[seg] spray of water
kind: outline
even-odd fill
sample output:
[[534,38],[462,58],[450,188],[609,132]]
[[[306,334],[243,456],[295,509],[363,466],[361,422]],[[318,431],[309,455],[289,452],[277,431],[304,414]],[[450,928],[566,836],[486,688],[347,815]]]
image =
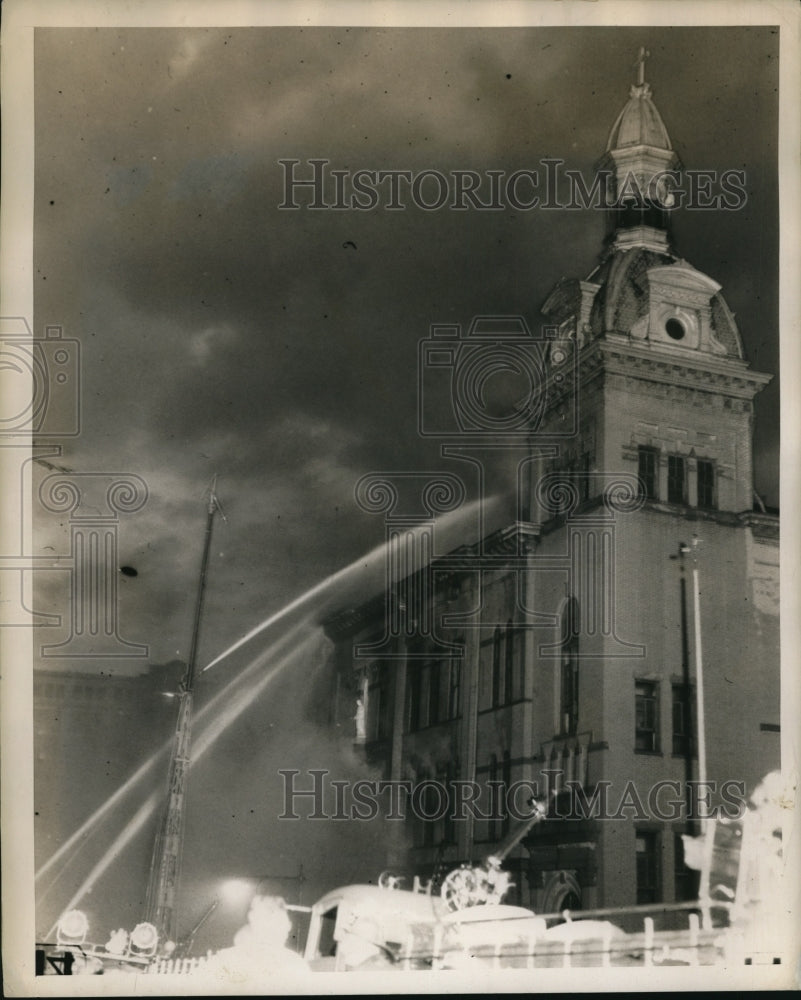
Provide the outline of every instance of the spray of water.
[[[222,734],[270,683],[291,663],[299,657],[306,657],[320,641],[320,631],[314,631],[281,659],[254,685],[241,692],[226,707],[199,735],[196,741],[190,767],[198,762]],[[79,905],[84,897],[151,817],[162,802],[162,795],[153,792],[145,801],[92,869],[87,877],[64,908],[66,912]],[[51,938],[57,928],[57,920],[46,936]],[[264,657],[259,657],[260,664]]]
[[[110,865],[119,855],[125,847],[143,827],[155,810],[161,798],[158,793],[152,793],[140,807],[106,852],[95,865],[87,878],[76,893],[64,908],[64,912],[71,910],[77,906],[83,898],[93,887],[94,883],[107,869]],[[49,930],[46,939],[51,940],[58,926],[58,919]]]
[[[305,650],[312,637],[294,649],[252,686],[232,697],[232,688],[249,680],[252,675],[263,668],[265,661],[272,659],[307,626],[311,617],[309,613],[284,634],[279,640],[253,660],[196,714],[197,727],[225,701],[224,710],[216,714],[207,728],[198,732],[193,759],[199,759],[284,666],[296,655]],[[204,667],[204,671],[216,665],[257,636],[331,589],[379,567],[381,561],[386,559],[387,545],[382,543],[367,554],[309,589],[258,625]],[[168,751],[172,743],[171,738],[149,757],[104,804],[99,807],[45,863],[36,873],[37,881],[68,855],[70,862],[86,844],[91,833],[98,828],[100,822],[134,790]],[[66,909],[73,908],[152,814],[156,806],[157,796],[151,796],[126,826],[93,869]],[[437,520],[442,531],[460,525],[467,519],[474,516],[481,501],[476,500]],[[484,499],[483,513],[496,503],[498,498]],[[319,631],[313,637],[319,640]]]
[[[202,671],[207,671],[257,636],[299,608],[333,588],[354,577],[357,573],[376,568],[381,560],[385,560],[388,549],[386,543],[382,543],[367,554],[349,565],[331,575],[305,592],[259,624],[221,653],[204,667]],[[474,515],[481,504],[485,511],[495,504],[499,498],[492,498],[483,501],[477,500],[467,504],[439,519],[438,524],[443,529],[451,527]],[[427,528],[422,525],[416,530],[421,533]]]
[[[254,684],[249,686],[230,699],[223,710],[216,715],[197,737],[193,761],[203,756],[219,737],[260,694],[281,670],[296,659],[308,657],[323,638],[320,629],[315,629],[298,643],[295,648],[276,665],[273,670],[263,676]],[[293,635],[297,634],[299,630],[293,630]]]
[[114,809],[152,769],[156,762],[169,746],[170,742],[166,743],[146,761],[69,837],[39,869],[35,874],[35,881],[39,880],[61,860],[74,860],[75,854],[68,859],[64,857],[75,847],[77,853],[86,843],[92,829],[96,827],[104,817]]
[[[174,742],[170,737],[100,806],[36,872],[35,877],[37,882],[60,861],[72,861],[87,843],[92,832],[97,829],[102,820],[118,807],[152,770],[155,764],[165,756]],[[305,619],[288,631],[248,664],[203,706],[195,715],[195,722],[198,727],[211,715],[216,712],[221,703],[229,703],[232,688],[239,684],[244,684],[268,662],[281,653],[291,641],[296,639],[300,631],[306,624]]]

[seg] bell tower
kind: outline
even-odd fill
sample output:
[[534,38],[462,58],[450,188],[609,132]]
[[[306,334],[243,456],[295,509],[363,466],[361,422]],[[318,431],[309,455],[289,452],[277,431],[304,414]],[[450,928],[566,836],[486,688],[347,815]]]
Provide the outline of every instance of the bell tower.
[[598,170],[605,182],[606,204],[610,205],[609,219],[612,236],[617,247],[646,246],[658,251],[667,249],[669,214],[675,203],[673,191],[681,165],[679,158],[672,148],[668,133],[660,114],[652,100],[652,91],[645,79],[645,63],[648,53],[641,47],[636,65],[638,69],[637,83],[630,86],[629,99],[619,114],[610,132],[605,152],[598,164]]
[[[541,311],[561,339],[574,339],[579,356],[577,435],[561,447],[559,457],[534,463],[534,477],[560,471],[578,475],[581,499],[587,501],[600,492],[602,477],[619,473],[636,474],[648,502],[676,508],[738,513],[751,510],[753,501],[752,464],[753,398],[772,378],[749,369],[735,319],[722,294],[720,284],[677,255],[670,243],[668,221],[681,166],[644,74],[645,50],[637,60],[638,78],[613,125],[598,168],[606,179],[610,233],[599,264],[584,280],[562,278],[549,295]],[[570,403],[553,383],[539,434],[546,436],[564,424],[564,412]],[[548,519],[534,504],[533,519]]]
[[[536,717],[531,730],[542,735],[537,761],[572,778],[580,773],[587,789],[635,787],[646,791],[662,780],[688,791],[692,780],[724,781],[733,777],[753,789],[779,756],[764,736],[778,727],[778,523],[772,515],[755,513],[752,477],[753,399],[771,378],[748,367],[735,318],[717,281],[681,257],[670,238],[669,219],[678,206],[679,160],[645,78],[643,50],[627,102],[613,124],[598,168],[606,185],[609,230],[598,264],[585,278],[561,278],[542,306],[550,346],[543,417],[531,436],[530,518],[538,528],[527,595],[530,607],[570,622],[561,635],[531,629]],[[700,814],[694,807],[671,819],[651,806],[613,822],[554,823],[529,837],[532,885],[579,837],[592,851],[575,864],[582,906],[612,906],[686,899],[676,877],[684,866],[681,841]],[[576,381],[564,378],[564,357],[576,356]],[[683,554],[693,552],[693,601]],[[566,867],[548,877],[567,878]]]

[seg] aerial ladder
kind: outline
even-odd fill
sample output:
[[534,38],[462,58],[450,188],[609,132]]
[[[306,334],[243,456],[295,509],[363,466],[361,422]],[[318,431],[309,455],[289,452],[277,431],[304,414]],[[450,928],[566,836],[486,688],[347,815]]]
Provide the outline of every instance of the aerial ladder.
[[156,927],[160,942],[177,941],[177,899],[181,869],[185,822],[185,804],[188,773],[190,765],[193,695],[200,628],[214,516],[218,512],[222,513],[216,494],[216,475],[210,485],[201,569],[188,662],[178,691],[178,716],[168,772],[167,799],[163,819],[156,837],[150,871],[147,898],[147,920]]

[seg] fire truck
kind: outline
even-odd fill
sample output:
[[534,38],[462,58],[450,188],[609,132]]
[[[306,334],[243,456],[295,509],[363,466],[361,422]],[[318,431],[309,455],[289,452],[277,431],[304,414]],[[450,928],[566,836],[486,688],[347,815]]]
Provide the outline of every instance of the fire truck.
[[[463,865],[449,872],[436,892],[431,883],[405,889],[396,875],[384,872],[374,884],[347,885],[327,893],[311,907],[287,906],[308,913],[308,930],[299,967],[304,974],[318,972],[563,968],[632,966],[636,967],[782,964],[792,951],[781,935],[786,924],[777,917],[782,881],[781,824],[785,810],[780,775],[769,774],[751,798],[752,806],[738,819],[706,819],[700,837],[685,839],[685,861],[701,871],[699,898],[691,902],[538,914],[503,901],[510,887],[510,874],[503,869],[504,857],[532,826],[546,818],[546,804],[536,804],[531,817],[507,838],[500,850],[477,865]],[[37,946],[37,972],[72,974],[114,969],[150,974],[201,974],[213,967],[214,956],[194,957],[160,948],[154,926],[141,923],[131,934],[118,930],[103,947],[88,945],[82,915],[75,911],[61,919],[56,946]],[[236,962],[236,949],[229,949],[229,962]]]
[[752,796],[752,807],[739,819],[706,819],[700,837],[685,837],[685,858],[701,872],[699,898],[691,902],[540,914],[502,902],[510,886],[509,873],[501,869],[505,854],[547,813],[543,804],[482,865],[458,867],[445,877],[438,896],[427,886],[403,890],[394,876],[385,873],[376,885],[350,885],[327,894],[312,907],[304,954],[309,969],[320,971],[592,967],[627,966],[780,964],[789,951],[781,939],[781,925],[775,909],[781,890],[782,854],[781,846],[782,796],[779,773],[769,775]]

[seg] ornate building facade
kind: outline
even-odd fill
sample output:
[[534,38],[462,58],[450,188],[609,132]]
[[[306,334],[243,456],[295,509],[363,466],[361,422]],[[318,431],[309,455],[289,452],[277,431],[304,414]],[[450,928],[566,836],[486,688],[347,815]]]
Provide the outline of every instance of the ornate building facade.
[[[749,369],[736,323],[717,282],[681,258],[672,246],[669,226],[673,196],[669,182],[680,164],[642,71],[614,125],[599,167],[608,204],[609,231],[599,263],[585,279],[562,279],[542,306],[546,327],[544,387],[518,470],[518,518],[505,529],[467,544],[416,573],[417,590],[407,580],[374,600],[331,616],[325,628],[335,644],[333,716],[350,727],[371,773],[427,789],[408,816],[405,837],[388,837],[388,862],[423,877],[498,853],[535,792],[549,796],[549,814],[505,856],[518,901],[539,911],[680,901],[695,897],[693,874],[684,864],[681,838],[713,809],[735,810],[767,772],[779,766],[778,516],[754,502],[752,453],[753,399],[771,377]],[[438,786],[449,789],[447,805],[464,804],[467,783],[483,789],[479,809],[440,809]],[[398,607],[403,628],[388,627]]]

